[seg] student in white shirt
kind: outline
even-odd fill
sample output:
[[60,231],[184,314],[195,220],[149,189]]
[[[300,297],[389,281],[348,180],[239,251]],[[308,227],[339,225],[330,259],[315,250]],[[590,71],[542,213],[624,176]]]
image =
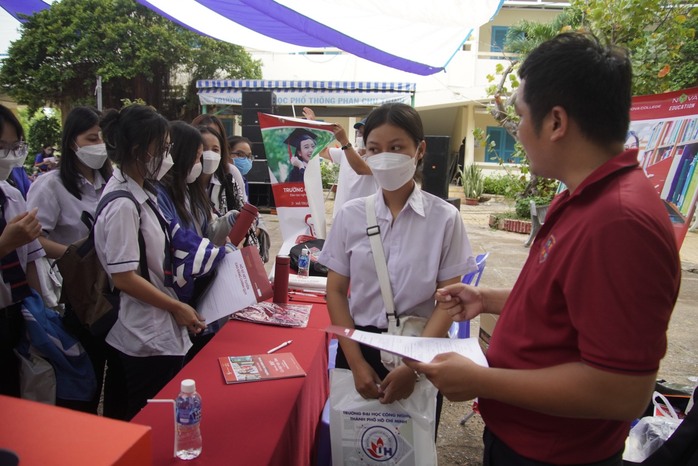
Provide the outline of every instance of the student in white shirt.
[[[32,184],[27,196],[27,206],[38,209],[37,216],[42,226],[42,235],[39,240],[50,259],[58,259],[63,255],[69,245],[87,236],[92,226],[98,202],[106,183],[112,173],[112,164],[107,158],[106,147],[102,139],[99,125],[100,113],[95,109],[88,107],[76,107],[70,111],[65,121],[62,137],[61,150],[62,155],[59,169],[50,171],[40,177]],[[90,357],[99,387],[91,402],[61,402],[59,405],[97,414],[100,399],[106,358],[106,347],[102,338],[96,338],[81,325],[68,304],[63,321],[65,326],[77,337]]]
[[3,266],[0,271],[0,394],[19,397],[19,361],[13,351],[24,331],[24,320],[21,313],[21,301],[30,291],[28,287],[38,291],[40,287],[34,261],[46,254],[37,240],[41,231],[41,226],[37,219],[35,209],[28,212],[24,199],[18,190],[5,181],[15,167],[22,166],[27,155],[28,148],[23,139],[24,135],[23,129],[19,121],[9,109],[0,104],[0,186],[1,194],[0,212],[3,217],[1,223],[5,224],[0,233],[0,260]]
[[[160,224],[156,195],[153,183],[161,178],[172,165],[167,120],[145,105],[131,105],[119,111],[111,110],[106,112],[100,124],[110,159],[118,166],[104,190],[104,194],[118,190],[130,191],[140,205],[140,216],[136,205],[129,198],[119,198],[110,202],[95,221],[95,243],[98,256],[116,287],[121,290],[119,317],[105,339],[110,349],[105,387],[104,412],[106,416],[129,420],[181,369],[184,357],[191,345],[188,332],[198,333],[207,327],[202,318],[191,306],[178,300],[173,289],[166,285],[165,258],[165,245],[169,234]],[[138,237],[139,229],[144,239],[150,283],[137,272],[140,260]]]
[[[363,136],[366,117],[354,125],[355,132],[355,144],[351,144],[345,131],[341,125],[335,124],[332,128],[336,140],[342,146],[338,148],[326,148],[319,155],[325,159],[340,165],[333,208],[333,219],[346,201],[353,199],[367,196],[375,193],[379,187],[372,175],[371,168],[365,163],[366,155]],[[308,107],[303,107],[303,115],[310,120],[315,120],[316,116],[313,110]]]
[[62,154],[60,168],[47,173],[36,180],[32,185],[27,196],[27,203],[30,208],[38,208],[38,217],[42,225],[42,236],[39,240],[44,248],[49,258],[56,259],[62,256],[69,244],[87,236],[92,225],[96,208],[103,189],[112,172],[112,167],[107,158],[106,147],[102,139],[99,124],[100,113],[91,107],[76,107],[70,111],[65,121],[61,146]]
[[[413,177],[426,149],[421,118],[412,107],[402,104],[386,104],[374,110],[367,118],[364,135],[367,152],[366,161],[381,189],[375,197],[356,199],[347,202],[337,214],[319,259],[329,269],[327,287],[327,302],[332,324],[378,333],[388,329],[388,321],[367,232],[366,202],[375,198],[376,215],[385,254],[395,306],[399,316],[414,315],[430,319],[421,336],[438,337],[445,336],[452,322],[448,314],[435,307],[434,294],[437,288],[460,281],[462,275],[476,269],[475,262],[462,220],[457,209],[443,200],[420,190]],[[341,337],[335,366],[352,370],[357,391],[365,398],[375,398],[386,404],[409,397],[414,390],[415,374],[408,366],[401,365],[390,371],[382,365],[379,351]]]

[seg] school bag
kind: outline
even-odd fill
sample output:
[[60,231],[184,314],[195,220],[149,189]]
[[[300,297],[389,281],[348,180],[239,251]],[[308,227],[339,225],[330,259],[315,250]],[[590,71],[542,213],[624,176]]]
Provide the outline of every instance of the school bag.
[[[111,287],[108,274],[104,269],[96,253],[94,238],[94,223],[87,237],[70,244],[63,256],[55,262],[63,278],[61,301],[70,306],[80,324],[97,337],[105,337],[117,319],[120,302],[120,290]],[[140,219],[141,212],[140,205],[130,192],[122,190],[106,193],[99,201],[94,218],[95,222],[102,211],[111,201],[121,197],[129,198],[136,205]],[[150,282],[147,263],[144,239],[139,227],[138,238],[140,256],[139,269],[139,274]]]
[[307,248],[310,252],[310,259],[309,276],[321,276],[326,277],[328,273],[328,269],[317,260],[320,253],[324,245],[325,239],[313,238],[295,245],[291,248],[289,253],[290,257],[290,266],[292,270],[297,271],[298,269],[298,260],[301,255],[304,248]]

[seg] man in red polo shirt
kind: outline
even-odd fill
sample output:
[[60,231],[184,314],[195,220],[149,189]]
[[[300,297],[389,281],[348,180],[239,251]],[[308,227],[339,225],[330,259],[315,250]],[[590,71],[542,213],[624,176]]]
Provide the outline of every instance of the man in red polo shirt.
[[425,374],[450,400],[469,400],[477,397],[486,424],[484,465],[619,465],[630,422],[644,411],[652,394],[659,365],[667,346],[666,331],[680,285],[680,263],[673,231],[665,209],[655,190],[637,163],[637,149],[624,150],[631,99],[631,64],[625,51],[601,46],[594,38],[578,33],[565,33],[541,45],[529,55],[519,70],[520,80],[515,107],[520,118],[518,137],[525,148],[532,173],[562,181],[569,188],[554,200],[517,281],[512,290],[477,288],[459,284],[437,291],[436,299],[457,320],[471,319],[482,313],[500,314],[487,354],[490,368],[481,367],[454,353],[440,355],[428,364],[408,362],[416,370]]

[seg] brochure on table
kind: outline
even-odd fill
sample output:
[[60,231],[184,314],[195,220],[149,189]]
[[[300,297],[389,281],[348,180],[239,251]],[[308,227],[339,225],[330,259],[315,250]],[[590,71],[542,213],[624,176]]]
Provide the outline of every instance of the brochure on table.
[[269,299],[273,294],[272,289],[258,251],[255,247],[249,246],[227,254],[217,267],[217,275],[210,287],[200,300],[197,310],[209,323],[230,315],[234,312],[256,303]]
[[441,338],[413,337],[371,333],[339,326],[332,325],[326,328],[327,332],[346,337],[369,346],[385,351],[422,362],[429,362],[439,354],[454,352],[464,356],[481,366],[488,367],[486,358],[476,338],[459,339]]
[[219,362],[225,382],[229,384],[286,378],[303,377],[307,375],[295,358],[292,353],[275,353],[273,354],[265,354],[241,356],[236,356],[220,357]]

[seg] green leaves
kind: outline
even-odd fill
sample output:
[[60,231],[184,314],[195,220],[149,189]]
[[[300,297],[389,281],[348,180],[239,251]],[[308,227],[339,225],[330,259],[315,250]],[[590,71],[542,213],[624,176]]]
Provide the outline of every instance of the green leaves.
[[[95,104],[94,89],[97,76],[102,76],[105,106],[119,106],[120,100],[140,98],[157,107],[171,118],[179,117],[175,111],[188,96],[187,85],[174,85],[176,76],[180,82],[184,72],[190,84],[197,79],[217,77],[229,79],[261,77],[261,64],[252,59],[241,47],[200,36],[171,22],[132,0],[62,0],[52,4],[50,8],[33,15],[22,27],[22,37],[11,45],[8,56],[0,70],[0,88],[21,103],[37,108],[50,102],[67,108],[78,102]],[[198,112],[198,101],[192,100],[189,105]]]

